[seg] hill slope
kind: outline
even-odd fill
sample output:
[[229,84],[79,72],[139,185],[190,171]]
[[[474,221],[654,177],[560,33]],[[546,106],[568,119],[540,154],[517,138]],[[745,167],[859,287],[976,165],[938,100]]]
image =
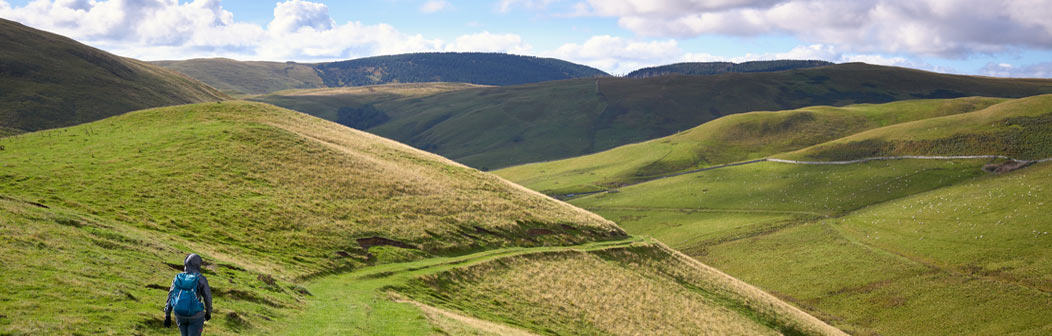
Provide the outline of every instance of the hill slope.
[[1042,159],[1052,157],[1052,95],[1042,95],[1001,103],[976,112],[921,120],[867,131],[783,155],[778,157],[812,160],[851,160],[867,157],[913,155],[1003,155],[1025,160]]
[[373,105],[381,102],[425,96],[438,93],[482,87],[474,84],[436,82],[431,83],[388,84],[352,87],[286,90],[246,98],[246,99],[275,105],[305,113],[358,129],[366,129],[383,123],[391,119],[385,112],[374,109]]
[[[617,291],[616,284],[603,282],[613,271],[625,273],[622,281],[699,310],[698,314],[720,317],[705,327],[840,335],[839,331],[754,288],[683,258],[668,258],[670,252],[657,245],[627,237],[618,226],[595,215],[429,153],[299,113],[259,103],[223,102],[144,110],[74,127],[23,134],[1,139],[3,172],[0,177],[0,259],[13,276],[0,278],[0,332],[7,334],[91,333],[96,334],[164,334],[157,305],[185,252],[203,254],[218,309],[206,328],[217,334],[325,334],[324,330],[427,335],[446,330],[476,330],[463,316],[494,320],[489,325],[505,323],[483,308],[431,302],[440,307],[393,301],[389,288],[403,288],[406,294],[420,293],[415,277],[443,283],[461,280],[459,268],[492,262],[517,271],[534,263],[535,255],[628,248],[606,260],[655,260],[655,267],[634,271],[593,262],[582,269],[578,259],[537,261],[537,265],[575,268],[585,276],[554,284],[559,293],[587,283],[604,292]],[[610,326],[634,331],[630,310],[612,313]],[[508,297],[510,305],[500,312],[519,317],[530,308],[518,297]],[[573,320],[575,312],[552,311],[558,321]],[[592,313],[605,308],[597,302],[575,306]],[[499,277],[483,273],[475,278],[493,282]],[[529,327],[531,332],[550,333],[546,329]],[[674,323],[674,314],[659,322]]]
[[136,60],[116,56],[61,36],[30,28],[8,20],[0,19],[0,126],[28,131],[67,126],[88,122],[130,111],[151,107],[221,100],[229,97],[204,84],[180,74]]
[[233,94],[264,94],[286,89],[359,86],[399,83],[454,82],[488,85],[512,85],[575,78],[609,76],[605,72],[589,67],[556,59],[493,53],[415,53],[372,57],[342,61],[312,64],[269,62],[242,62],[226,59],[198,59],[182,61],[161,61],[153,63],[185,74]]
[[807,68],[831,65],[835,63],[815,60],[774,60],[772,61],[753,61],[740,63],[724,62],[693,62],[679,63],[645,68],[634,71],[624,76],[630,78],[645,78],[672,74],[691,75],[711,75],[732,72],[768,72]]
[[1020,97],[1052,92],[1052,80],[1002,79],[939,74],[915,70],[854,63],[768,73],[730,73],[708,76],[665,76],[642,79],[620,78],[580,79],[504,87],[469,89],[416,98],[377,103],[373,106],[391,117],[390,122],[374,127],[368,131],[433,152],[474,167],[492,169],[525,163],[551,160],[590,154],[626,144],[667,136],[723,116],[750,111],[791,109],[819,105],[839,106],[857,103],[880,103],[907,99],[963,97],[967,96]]
[[206,83],[226,93],[233,95],[255,94],[273,92],[282,90],[324,87],[324,82],[313,65],[290,62],[238,61],[230,59],[218,58],[210,59],[195,59],[179,61],[156,61],[151,63],[186,75]]
[[[650,181],[572,200],[571,202],[616,221],[631,233],[651,235],[676,249],[763,288],[852,334],[912,334],[917,335],[984,334],[1042,335],[1052,331],[1047,322],[1052,316],[1052,296],[1048,290],[1052,264],[1047,232],[1052,230],[1044,215],[1052,166],[1046,162],[1003,174],[983,172],[984,165],[1004,160],[957,159],[953,160],[896,160],[834,165],[761,162],[692,173]],[[773,155],[777,157],[807,157],[833,145],[856,142],[845,139],[879,139],[893,143],[964,138],[979,135],[998,140],[992,148],[980,142],[941,141],[939,146],[910,146],[930,155],[967,148],[985,154],[1049,156],[1045,139],[1052,126],[1041,121],[1051,115],[1048,95],[1009,100],[977,111],[907,122],[866,131],[800,151]]]
[[954,99],[913,100],[881,104],[863,104],[840,107],[818,106],[793,110],[770,112],[752,112],[726,116],[670,136],[628,145],[589,155],[561,160],[516,166],[494,171],[498,175],[533,189],[549,194],[565,194],[598,191],[688,170],[760,158],[823,143],[870,129],[917,120],[976,111],[1007,100],[1000,98],[969,97]]

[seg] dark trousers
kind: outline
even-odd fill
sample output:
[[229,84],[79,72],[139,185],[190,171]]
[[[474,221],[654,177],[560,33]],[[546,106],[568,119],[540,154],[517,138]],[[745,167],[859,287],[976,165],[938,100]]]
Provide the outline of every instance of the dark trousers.
[[181,335],[182,336],[198,336],[202,335],[203,328],[205,319],[203,317],[197,318],[185,318],[176,316],[176,318]]

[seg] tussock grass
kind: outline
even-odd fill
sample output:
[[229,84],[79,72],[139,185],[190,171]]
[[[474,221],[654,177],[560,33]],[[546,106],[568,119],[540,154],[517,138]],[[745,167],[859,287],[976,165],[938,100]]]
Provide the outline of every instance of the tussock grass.
[[817,106],[793,110],[769,112],[751,112],[726,116],[676,134],[635,144],[626,145],[598,153],[569,159],[516,166],[498,170],[494,173],[531,188],[549,194],[565,194],[595,191],[648,180],[660,176],[692,169],[759,158],[816,145],[867,130],[917,120],[976,111],[1008,100],[999,98],[968,97],[970,98],[913,100],[881,104],[860,104],[841,107]]
[[764,293],[712,269],[692,266],[688,259],[655,245],[641,245],[635,247],[606,249],[594,251],[562,251],[515,256],[417,278],[398,290],[418,300],[470,312],[480,317],[520,326],[546,334],[575,335],[703,334],[726,335],[789,334],[841,334],[840,332]]

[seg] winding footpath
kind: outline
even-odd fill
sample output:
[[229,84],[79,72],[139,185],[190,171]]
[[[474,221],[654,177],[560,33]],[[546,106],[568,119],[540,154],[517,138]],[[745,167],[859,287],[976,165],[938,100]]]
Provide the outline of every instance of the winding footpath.
[[367,267],[347,273],[325,277],[312,282],[306,286],[312,294],[304,311],[297,316],[288,319],[290,323],[281,328],[280,334],[312,336],[317,335],[426,335],[433,334],[432,326],[416,303],[392,298],[388,288],[404,284],[415,277],[438,273],[450,269],[478,264],[497,259],[528,254],[570,250],[589,251],[626,247],[636,244],[655,244],[651,238],[629,237],[622,240],[595,242],[580,245],[540,247],[512,247],[489,250],[466,255],[449,257],[438,257],[399,263],[384,264]]

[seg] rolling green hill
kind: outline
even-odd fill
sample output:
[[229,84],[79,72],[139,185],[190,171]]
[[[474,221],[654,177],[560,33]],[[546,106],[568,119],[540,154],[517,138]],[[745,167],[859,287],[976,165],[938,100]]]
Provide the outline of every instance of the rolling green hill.
[[293,89],[315,88],[324,87],[324,81],[312,65],[292,62],[241,61],[222,58],[196,59],[178,61],[156,61],[151,63],[186,75],[206,83],[228,94],[237,95],[258,94]]
[[691,75],[711,75],[732,72],[769,72],[808,68],[831,65],[835,63],[815,60],[775,60],[771,61],[753,61],[740,63],[724,62],[693,62],[679,63],[639,69],[629,73],[624,77],[633,78],[645,78],[672,74]]
[[639,182],[674,173],[711,166],[755,159],[812,146],[870,129],[917,120],[977,111],[1008,99],[969,97],[971,98],[912,100],[881,104],[860,104],[841,107],[819,106],[786,111],[741,113],[720,118],[674,135],[620,147],[590,155],[561,160],[515,166],[493,172],[514,182],[547,194],[566,194],[598,191]]
[[950,98],[971,96],[1020,97],[1052,92],[1052,80],[1003,79],[940,74],[908,69],[852,63],[806,69],[761,73],[730,73],[708,76],[665,76],[641,79],[623,78],[580,79],[511,86],[460,90],[421,97],[376,103],[374,107],[390,116],[390,121],[367,130],[487,171],[524,163],[561,159],[594,153],[623,145],[671,135],[723,116],[752,111],[792,109],[818,105],[840,106],[858,103],[880,103],[910,99]]
[[229,98],[207,85],[175,72],[132,59],[119,57],[60,36],[27,27],[12,21],[0,19],[0,127],[28,131],[68,126],[93,121],[134,110],[160,106],[222,100]]
[[308,64],[289,62],[243,62],[226,59],[197,59],[182,61],[160,61],[155,64],[186,74],[231,94],[240,95],[263,94],[290,89],[361,86],[400,83],[455,82],[487,85],[512,85],[574,78],[607,77],[606,73],[593,68],[556,59],[493,53],[414,53],[410,54],[379,56],[334,62]]
[[[902,334],[921,335],[975,334],[980,335],[1042,335],[1052,331],[1047,322],[1052,316],[1052,260],[1048,234],[1052,229],[1045,216],[1052,166],[1046,161],[1006,173],[990,174],[983,169],[986,164],[1001,164],[1004,159],[901,159],[848,164],[794,164],[779,162],[760,162],[691,173],[645,182],[575,199],[570,202],[615,221],[632,234],[649,235],[686,254],[766,290],[851,334],[870,335]],[[824,148],[863,139],[880,139],[894,143],[984,135],[999,140],[996,147],[977,147],[966,153],[1026,155],[1025,160],[1047,155],[1044,137],[1052,127],[1040,121],[1052,114],[1047,95],[1005,101],[974,111],[905,122],[869,130],[795,152],[777,154],[773,157],[812,158]],[[955,145],[921,147],[926,155],[938,155],[977,143],[946,141]]]
[[[330,334],[335,333],[421,335],[517,330],[527,334],[588,333],[597,328],[628,336],[657,323],[679,331],[689,328],[774,334],[843,335],[839,331],[764,292],[682,256],[654,242],[626,236],[618,226],[595,215],[438,156],[303,114],[259,103],[232,101],[143,110],[73,127],[22,134],[0,139],[0,243],[0,259],[9,275],[0,279],[0,333],[17,335],[66,334],[171,334],[161,328],[160,300],[186,252],[202,254],[218,308],[206,329],[215,334]],[[575,270],[578,274],[539,288],[523,283],[517,293],[482,292],[476,298],[459,289],[435,287],[428,284],[457,284],[480,289],[503,278],[501,268],[520,276],[551,267]],[[692,309],[640,318],[635,313],[656,307],[637,304],[622,310],[609,309],[626,301],[627,295],[612,301],[589,293],[613,293],[623,286],[645,289],[657,300]],[[525,297],[539,290],[577,293],[557,305],[573,305],[573,311],[554,310],[543,316],[534,315]],[[510,303],[496,310],[484,305],[495,300]],[[576,324],[577,314],[591,314],[595,319]],[[540,318],[551,318],[551,329]]]
[[1052,157],[1052,95],[1043,95],[1001,103],[976,112],[921,120],[867,131],[777,157],[784,158],[830,160],[851,160],[865,157],[915,155],[1004,155],[1018,159],[1031,160]]

